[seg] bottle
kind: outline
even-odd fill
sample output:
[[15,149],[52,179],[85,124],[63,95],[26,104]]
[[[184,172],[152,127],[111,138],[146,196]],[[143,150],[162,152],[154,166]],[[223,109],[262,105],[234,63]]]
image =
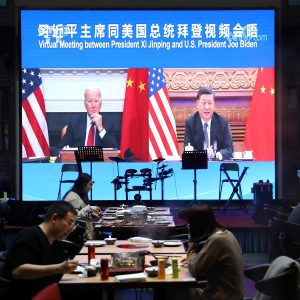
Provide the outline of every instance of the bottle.
[[178,278],[179,276],[178,260],[177,258],[172,258],[171,263],[172,261],[172,270],[173,278]]
[[158,259],[158,279],[165,279],[165,259]]
[[90,264],[90,260],[95,258],[95,245],[88,245],[88,264]]
[[107,258],[101,258],[100,267],[100,276],[101,280],[108,280],[109,278],[109,259]]

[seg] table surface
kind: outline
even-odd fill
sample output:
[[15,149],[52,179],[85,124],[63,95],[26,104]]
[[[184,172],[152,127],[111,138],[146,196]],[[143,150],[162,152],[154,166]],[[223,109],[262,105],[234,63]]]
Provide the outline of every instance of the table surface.
[[[168,207],[147,207],[147,211],[149,215],[159,216],[170,215],[170,208]],[[109,214],[117,212],[119,210],[123,210],[123,208],[121,207],[107,207],[104,211],[104,213],[109,213]],[[125,209],[128,210],[132,209],[132,207],[129,207]]]
[[[76,274],[64,274],[59,284],[63,286],[79,286],[80,288],[85,287],[95,287],[96,285],[100,288],[105,288],[109,289],[114,288],[128,288],[133,287],[140,288],[144,287],[153,288],[161,288],[170,286],[177,287],[193,287],[197,286],[197,282],[195,278],[190,274],[186,266],[180,266],[179,277],[180,278],[174,279],[171,274],[166,276],[165,279],[159,279],[156,277],[147,277],[146,281],[142,282],[117,282],[114,276],[110,277],[108,281],[101,281],[99,273],[95,276],[91,277],[81,277]],[[86,263],[85,259],[80,255],[74,257],[81,263]],[[96,255],[96,259],[108,258],[111,256],[103,255]],[[147,266],[149,260],[151,260],[151,256],[146,255],[145,260]],[[185,257],[182,254],[181,257]]]
[[[147,250],[155,254],[171,254],[169,255],[176,254],[184,254],[185,252],[184,246],[181,242],[179,246],[165,246],[156,248],[153,246],[151,242],[147,243],[140,243],[132,242],[128,240],[117,240],[115,244],[113,245],[108,245],[100,246],[96,247],[96,254],[106,254],[121,253],[134,252],[142,250]],[[133,245],[137,245],[139,247],[137,248],[132,249],[121,248],[117,246],[119,245],[125,245],[123,244]],[[88,249],[84,246],[80,252],[81,253],[78,254],[83,255],[88,253]],[[166,240],[166,242],[172,242],[174,241]]]
[[[154,207],[148,208],[148,212],[147,223],[140,225],[134,224],[134,222],[125,222],[123,218],[118,218],[116,213],[118,210],[121,211],[121,207],[108,207],[104,212],[102,216],[99,221],[94,223],[95,229],[104,229],[102,228],[108,229],[112,227],[121,228],[133,228],[131,229],[139,228],[147,226],[155,228],[157,227],[161,228],[165,227],[166,228],[174,228],[175,226],[174,218],[170,214],[170,207]],[[127,209],[130,210],[130,208]]]

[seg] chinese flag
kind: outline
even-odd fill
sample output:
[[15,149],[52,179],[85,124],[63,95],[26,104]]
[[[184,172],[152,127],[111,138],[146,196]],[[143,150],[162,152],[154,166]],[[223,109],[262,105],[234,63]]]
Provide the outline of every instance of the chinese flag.
[[126,85],[126,90],[124,104],[122,123],[121,148],[121,156],[126,161],[149,161],[149,136],[148,113],[148,68],[141,68],[139,69],[129,69]]
[[245,139],[245,144],[246,150],[253,150],[253,156],[256,160],[263,161],[270,161],[275,160],[275,91],[274,68],[262,68],[258,70],[256,82],[250,107],[249,114],[246,126]]

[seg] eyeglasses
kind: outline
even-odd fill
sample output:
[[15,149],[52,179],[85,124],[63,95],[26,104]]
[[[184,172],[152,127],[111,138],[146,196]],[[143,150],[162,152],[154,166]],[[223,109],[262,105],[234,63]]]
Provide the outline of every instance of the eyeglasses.
[[77,223],[75,222],[73,222],[69,220],[64,217],[62,218],[67,222],[68,226],[74,230],[77,226]]

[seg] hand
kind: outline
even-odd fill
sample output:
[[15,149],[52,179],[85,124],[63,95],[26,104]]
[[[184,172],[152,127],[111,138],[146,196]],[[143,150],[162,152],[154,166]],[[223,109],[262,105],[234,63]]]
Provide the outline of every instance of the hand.
[[95,124],[99,132],[103,129],[102,115],[98,113],[93,113],[90,117]]
[[185,257],[181,259],[180,262],[182,264],[187,264],[187,258]]
[[207,155],[209,159],[213,158],[214,156],[214,151],[213,146],[209,146],[207,149]]
[[101,213],[101,209],[99,207],[95,206],[91,206],[92,210],[93,210],[93,214],[99,215]]
[[216,159],[219,160],[223,160],[222,154],[219,152],[217,152],[216,155]]
[[77,267],[79,263],[77,260],[67,260],[65,261],[60,264],[59,263],[59,268],[60,272],[59,273],[63,274],[68,273],[72,273]]

